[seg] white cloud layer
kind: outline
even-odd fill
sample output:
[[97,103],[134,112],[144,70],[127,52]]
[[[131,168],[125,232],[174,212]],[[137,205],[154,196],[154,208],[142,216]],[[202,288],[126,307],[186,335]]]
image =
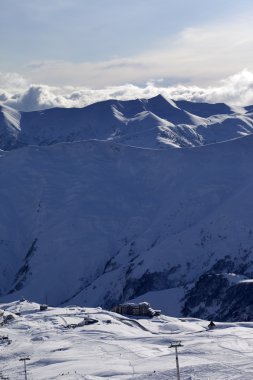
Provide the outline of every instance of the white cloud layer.
[[241,106],[253,104],[253,73],[245,68],[240,72],[220,81],[217,85],[205,87],[186,85],[164,86],[162,80],[150,82],[143,87],[131,84],[107,87],[102,89],[95,89],[80,87],[54,87],[45,85],[33,84],[28,85],[26,80],[16,73],[12,74],[0,74],[0,101],[5,104],[22,111],[26,111],[39,110],[54,107],[82,107],[95,102],[110,99],[116,99],[123,100],[139,98],[149,98],[161,93],[165,98],[179,100],[183,99],[192,101],[216,103],[217,102],[223,102],[232,105],[237,105]]
[[[111,98],[122,99],[146,98],[161,94],[166,98],[181,99],[206,102],[223,102],[234,105],[246,105],[253,104],[253,30],[252,17],[253,5],[248,10],[222,19],[218,18],[210,23],[184,29],[169,38],[165,34],[163,39],[154,47],[131,56],[112,58],[108,60],[92,62],[87,61],[73,62],[48,60],[42,61],[35,61],[18,68],[22,74],[17,73],[0,73],[0,101],[17,109],[27,111],[55,107],[82,107],[95,102]],[[56,1],[56,6],[68,7],[72,2],[68,0]],[[137,83],[145,83],[150,78],[156,79],[140,87]],[[166,79],[170,77],[170,83],[179,83],[174,85],[166,86]],[[46,11],[47,7],[43,5],[42,10]],[[157,78],[165,78],[164,82]]]
[[151,45],[147,48],[139,49],[137,53],[115,56],[105,59],[98,59],[90,61],[88,56],[83,57],[76,61],[69,61],[70,57],[60,60],[47,59],[40,61],[33,61],[21,68],[23,75],[27,76],[32,83],[41,83],[56,86],[64,86],[68,85],[79,86],[86,86],[99,89],[109,86],[118,86],[124,83],[145,83],[151,78],[171,78],[175,83],[175,78],[185,79],[199,86],[205,86],[247,68],[253,72],[253,28],[252,19],[253,5],[248,10],[226,18],[216,19],[209,23],[182,29],[174,34],[161,37],[155,46]]

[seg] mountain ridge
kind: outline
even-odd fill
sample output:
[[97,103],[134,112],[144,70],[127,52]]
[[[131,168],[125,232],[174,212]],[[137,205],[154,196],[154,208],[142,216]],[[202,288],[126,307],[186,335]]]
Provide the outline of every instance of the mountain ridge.
[[[221,103],[216,104],[200,103],[199,104],[185,101],[169,101],[159,95],[153,98],[130,100],[129,101],[109,100],[93,104],[83,108],[53,108],[41,111],[25,112],[18,112],[2,106],[0,114],[0,149],[8,150],[28,145],[47,145],[62,142],[96,139],[103,140],[113,140],[128,145],[161,149],[187,147],[191,146],[195,147],[228,140],[252,133],[253,127],[253,117],[250,107],[235,109]],[[18,121],[8,121],[4,116],[5,111],[16,113]]]

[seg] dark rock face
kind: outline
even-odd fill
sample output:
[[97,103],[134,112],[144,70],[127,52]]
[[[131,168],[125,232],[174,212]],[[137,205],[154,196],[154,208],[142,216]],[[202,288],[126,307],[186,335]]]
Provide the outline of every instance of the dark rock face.
[[198,318],[204,318],[209,320],[224,321],[253,321],[253,282],[249,280],[242,281],[235,284],[231,284],[225,274],[203,274],[198,280],[193,288],[186,294],[185,301],[182,311],[184,316],[190,316]]
[[148,271],[145,272],[141,278],[137,279],[128,278],[126,282],[126,286],[124,287],[123,294],[123,301],[124,301],[130,298],[134,298],[146,293],[150,291],[158,290],[162,290],[173,286],[175,284],[170,280],[170,276],[178,270],[180,266],[177,267],[173,267],[167,270],[160,272],[151,273]]
[[246,282],[241,282],[227,289],[226,294],[222,302],[220,309],[220,314],[221,320],[242,321],[240,320],[247,321],[253,321],[253,282],[249,282],[245,281]]
[[253,286],[252,275],[252,262],[250,259],[251,250],[243,249],[243,255],[232,258],[229,254],[216,262],[210,269],[200,276],[193,286],[186,294],[182,311],[183,316],[189,316],[211,320],[222,321],[253,321]]
[[193,288],[188,292],[186,296],[186,300],[184,306],[182,310],[183,315],[190,316],[198,318],[202,318],[220,320],[219,313],[217,312],[224,298],[229,287],[229,281],[223,275],[211,274],[203,274],[198,280]]

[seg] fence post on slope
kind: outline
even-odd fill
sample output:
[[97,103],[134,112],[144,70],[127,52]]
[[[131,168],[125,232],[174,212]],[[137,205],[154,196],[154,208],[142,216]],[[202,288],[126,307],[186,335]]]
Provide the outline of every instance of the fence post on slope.
[[177,376],[177,380],[180,380],[180,375],[179,364],[178,353],[177,349],[180,347],[182,347],[184,346],[180,343],[182,342],[173,342],[175,343],[170,343],[172,344],[168,347],[171,348],[175,348],[176,362]]

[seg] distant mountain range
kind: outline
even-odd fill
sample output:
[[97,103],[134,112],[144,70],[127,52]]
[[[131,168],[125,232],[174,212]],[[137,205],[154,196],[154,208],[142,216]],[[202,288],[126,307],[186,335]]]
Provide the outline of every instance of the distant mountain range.
[[232,108],[224,104],[195,103],[186,101],[168,101],[160,95],[150,99],[141,99],[126,101],[111,100],[93,104],[83,108],[57,108],[32,112],[19,112],[2,105],[0,116],[0,149],[7,150],[29,145],[50,145],[60,142],[70,142],[93,139],[98,140],[110,140],[121,144],[139,147],[158,149],[162,149],[170,147],[192,147],[225,141],[251,134],[253,130],[253,107],[238,108]]
[[3,105],[0,114],[0,253],[1,258],[0,281],[1,301],[9,301],[22,297],[53,305],[76,304],[109,308],[122,301],[153,296],[160,301],[154,306],[168,309],[169,294],[175,305],[171,305],[171,314],[181,307],[181,315],[223,320],[253,320],[252,286],[253,282],[253,210],[252,205],[253,183],[252,167],[253,157],[253,107],[233,108],[223,104],[194,103],[185,101],[167,101],[161,95],[151,99],[124,101],[113,100],[97,103],[81,109],[52,109],[35,112],[20,113]]

